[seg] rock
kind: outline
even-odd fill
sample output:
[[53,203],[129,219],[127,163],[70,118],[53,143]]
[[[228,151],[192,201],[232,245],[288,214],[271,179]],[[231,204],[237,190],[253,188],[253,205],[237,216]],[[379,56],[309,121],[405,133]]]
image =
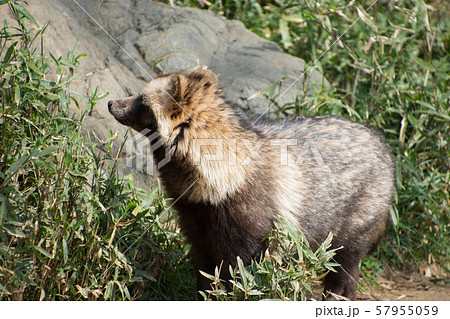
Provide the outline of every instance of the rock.
[[[73,90],[85,94],[98,88],[99,95],[109,92],[108,97],[98,103],[83,123],[83,129],[102,140],[108,139],[112,133],[118,132],[119,137],[124,136],[126,128],[115,121],[107,110],[107,101],[138,93],[146,82],[159,75],[172,72],[187,72],[205,65],[217,74],[226,97],[241,108],[247,115],[255,117],[268,116],[270,101],[262,94],[256,94],[269,85],[284,79],[280,92],[286,90],[296,79],[301,78],[280,99],[279,103],[294,101],[297,94],[302,94],[304,81],[301,73],[308,67],[303,60],[284,53],[277,45],[258,36],[247,30],[241,22],[227,20],[208,11],[192,8],[180,8],[146,0],[112,0],[108,1],[76,0],[50,0],[46,1],[30,1],[27,8],[41,26],[49,24],[44,36],[44,48],[57,56],[65,56],[73,49],[75,55],[86,53],[86,57],[80,59],[80,64],[76,71],[78,79],[71,84]],[[122,165],[122,173],[133,172],[134,178],[142,188],[149,188],[154,181],[143,173]],[[306,83],[318,87],[327,82],[319,72],[313,71],[308,76]],[[7,7],[3,5],[0,10],[1,16],[8,16]],[[121,154],[122,158],[137,156],[126,152]],[[115,145],[117,150],[122,141],[118,138]]]

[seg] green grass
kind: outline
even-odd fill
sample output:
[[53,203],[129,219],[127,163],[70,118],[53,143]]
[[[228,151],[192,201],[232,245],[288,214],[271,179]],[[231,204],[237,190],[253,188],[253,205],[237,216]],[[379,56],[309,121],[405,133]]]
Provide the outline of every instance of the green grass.
[[236,269],[231,268],[227,271],[231,274],[231,288],[227,292],[224,282],[219,277],[219,272],[217,266],[214,274],[202,274],[213,282],[211,289],[200,293],[205,300],[242,300],[284,300],[303,301],[318,297],[313,293],[313,284],[318,285],[326,274],[338,266],[333,260],[336,249],[331,249],[332,233],[327,238],[315,252],[311,250],[308,241],[302,232],[298,233],[296,229],[281,219],[275,223],[275,227],[266,237],[269,248],[263,253],[260,260],[256,260],[246,267],[238,256]]
[[[79,118],[68,115],[68,103],[78,103],[77,96],[88,100],[88,110],[101,98],[96,91],[84,97],[71,91],[68,86],[81,56],[74,56],[72,51],[59,58],[42,54],[39,49],[32,49],[44,34],[45,28],[38,28],[29,12],[17,1],[10,1],[9,5],[17,21],[17,26],[6,26],[1,30],[0,91],[1,113],[0,120],[2,136],[0,143],[0,300],[127,300],[142,297],[152,299],[193,299],[196,295],[193,275],[181,277],[181,273],[192,273],[186,257],[186,247],[173,225],[173,216],[161,190],[157,189],[147,193],[137,190],[130,179],[117,179],[117,158],[114,154],[102,155],[99,149],[110,149],[113,137],[102,145],[95,145],[80,133],[80,126],[85,113]],[[166,290],[166,284],[174,288]]]

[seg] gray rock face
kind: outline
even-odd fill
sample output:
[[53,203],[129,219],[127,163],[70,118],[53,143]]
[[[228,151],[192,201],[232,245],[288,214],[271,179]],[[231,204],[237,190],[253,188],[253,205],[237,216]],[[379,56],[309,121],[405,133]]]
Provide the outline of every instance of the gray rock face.
[[[207,11],[191,8],[180,8],[146,0],[48,0],[29,2],[28,9],[40,25],[50,24],[44,36],[44,48],[56,56],[65,55],[76,46],[75,54],[87,53],[87,57],[82,58],[80,67],[76,70],[79,80],[72,82],[72,89],[84,94],[98,87],[100,94],[109,92],[109,96],[97,104],[91,115],[84,120],[84,129],[104,140],[110,137],[110,131],[118,133],[121,138],[127,129],[115,121],[109,113],[106,106],[109,99],[122,98],[140,91],[146,82],[159,75],[172,72],[188,72],[205,65],[217,74],[224,92],[228,99],[239,106],[247,115],[255,117],[270,114],[268,98],[258,92],[269,85],[284,79],[279,92],[286,90],[296,79],[301,78],[278,100],[281,104],[288,101],[293,101],[298,94],[302,95],[305,79],[301,76],[307,66],[303,60],[284,53],[276,44],[261,38],[249,31],[239,21],[231,21]],[[122,163],[124,174],[132,172],[139,187],[148,188],[154,181],[144,173],[131,169]],[[328,83],[319,72],[313,71],[307,78],[307,85],[321,86]],[[4,5],[0,11],[2,17],[9,15]],[[126,152],[120,155],[124,158],[137,156]],[[122,142],[118,137],[117,146]]]

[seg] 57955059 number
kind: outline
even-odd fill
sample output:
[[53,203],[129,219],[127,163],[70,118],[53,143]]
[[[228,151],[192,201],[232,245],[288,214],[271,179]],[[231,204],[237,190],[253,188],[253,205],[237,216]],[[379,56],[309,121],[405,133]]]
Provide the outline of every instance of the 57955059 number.
[[376,306],[376,315],[397,315],[401,316],[422,315],[426,316],[430,315],[433,316],[438,314],[438,306],[421,306],[417,305],[415,306],[411,305],[393,306],[385,305],[383,306]]

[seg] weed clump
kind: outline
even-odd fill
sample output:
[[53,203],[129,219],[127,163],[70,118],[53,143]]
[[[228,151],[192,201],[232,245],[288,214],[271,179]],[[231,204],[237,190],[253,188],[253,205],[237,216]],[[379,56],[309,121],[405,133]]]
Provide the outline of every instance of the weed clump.
[[[159,286],[171,280],[180,280],[169,270],[184,267],[184,272],[190,271],[181,239],[171,224],[173,217],[160,189],[145,193],[134,188],[131,178],[117,178],[117,157],[104,155],[98,148],[108,149],[115,137],[98,146],[81,134],[80,125],[85,113],[79,117],[69,114],[68,103],[78,104],[76,97],[83,97],[68,88],[80,58],[69,51],[66,57],[56,58],[51,53],[47,56],[40,52],[36,43],[44,34],[46,27],[39,28],[32,16],[17,0],[6,2],[17,21],[17,26],[10,26],[5,22],[0,34],[0,101],[1,105],[0,126],[1,135],[0,144],[0,300],[128,300],[141,297],[158,299],[185,298],[196,293],[189,293],[189,287],[194,287],[187,276],[184,280],[184,290],[163,294]],[[89,108],[101,98],[95,90],[91,96],[86,97]]]

